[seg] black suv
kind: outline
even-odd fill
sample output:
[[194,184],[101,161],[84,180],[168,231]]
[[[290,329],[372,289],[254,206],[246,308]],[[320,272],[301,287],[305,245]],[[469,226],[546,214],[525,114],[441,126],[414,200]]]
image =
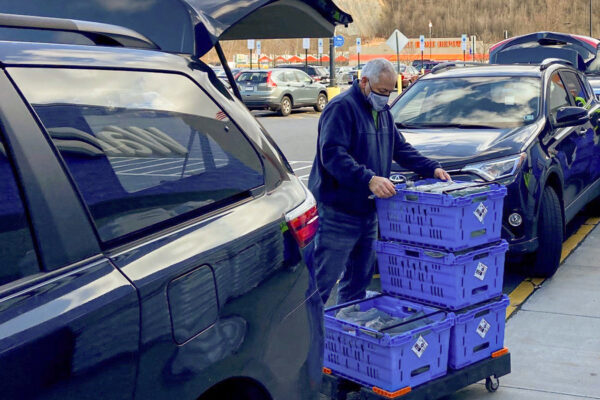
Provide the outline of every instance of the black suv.
[[456,180],[481,181],[495,181],[507,185],[508,195],[504,204],[502,236],[509,242],[511,255],[531,254],[531,274],[543,276],[552,275],[558,267],[565,226],[581,208],[600,194],[600,144],[598,115],[599,105],[584,74],[555,59],[539,65],[488,65],[460,67],[461,63],[441,65],[415,83],[393,103],[392,110],[397,126],[409,142],[425,155],[440,161]]
[[[229,399],[315,399],[319,392],[322,354],[322,303],[302,254],[315,235],[318,222],[315,202],[270,137],[239,99],[234,97],[199,56],[214,46],[222,59],[226,60],[205,17],[222,27],[226,23],[261,13],[262,5],[230,0],[218,3],[228,9],[226,16],[209,1],[165,1],[134,4],[127,2],[94,2],[81,7],[80,0],[11,2],[2,0],[3,11],[36,11],[43,15],[85,12],[106,20],[122,18],[149,28],[151,34],[172,34],[184,25],[190,29],[179,40],[155,42],[143,34],[120,26],[68,19],[0,14],[0,343],[0,396],[4,399]],[[303,5],[293,19],[309,24],[311,17],[331,35],[338,16],[352,20],[328,1]],[[185,13],[184,23],[165,30],[147,21],[162,20],[174,10]],[[185,43],[192,37],[194,53],[184,55],[162,50]],[[278,4],[269,4],[269,10],[278,13]]]

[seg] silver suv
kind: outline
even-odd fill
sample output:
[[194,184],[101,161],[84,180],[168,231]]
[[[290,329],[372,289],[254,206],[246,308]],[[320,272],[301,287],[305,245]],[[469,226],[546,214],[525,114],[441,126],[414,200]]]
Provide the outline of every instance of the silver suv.
[[266,70],[246,70],[241,72],[236,79],[244,104],[250,109],[267,109],[278,112],[283,116],[289,115],[293,108],[311,106],[320,113],[326,106],[328,101],[326,87],[319,83],[314,82],[312,78],[302,71],[293,69],[285,69],[275,68]]

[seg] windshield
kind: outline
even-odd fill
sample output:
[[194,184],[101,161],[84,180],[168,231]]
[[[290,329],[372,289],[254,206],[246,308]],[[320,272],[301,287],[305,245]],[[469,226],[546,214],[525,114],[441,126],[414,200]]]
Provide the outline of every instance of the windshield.
[[520,77],[482,77],[433,79],[418,81],[396,102],[391,110],[396,122],[406,127],[447,126],[457,125],[478,127],[503,128],[517,127],[529,124],[538,118],[540,103],[540,78]]

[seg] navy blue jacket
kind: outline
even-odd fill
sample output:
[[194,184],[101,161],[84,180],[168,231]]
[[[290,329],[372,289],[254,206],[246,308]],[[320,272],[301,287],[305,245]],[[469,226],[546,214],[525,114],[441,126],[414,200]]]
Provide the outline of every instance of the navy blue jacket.
[[308,186],[318,202],[327,205],[345,213],[359,216],[372,214],[375,210],[375,201],[368,198],[372,194],[367,184],[374,175],[388,177],[391,170],[392,159],[405,168],[425,176],[433,176],[433,171],[441,165],[421,155],[397,132],[391,112],[387,109],[378,113],[378,127],[376,128],[372,112],[372,107],[361,91],[357,80],[350,89],[332,99],[323,112],[319,121],[317,151],[309,179]]

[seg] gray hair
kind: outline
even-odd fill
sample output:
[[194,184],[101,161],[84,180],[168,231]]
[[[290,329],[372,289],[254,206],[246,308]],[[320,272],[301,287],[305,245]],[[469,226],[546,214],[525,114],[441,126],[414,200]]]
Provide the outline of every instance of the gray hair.
[[381,58],[377,58],[370,61],[366,64],[362,70],[361,76],[366,77],[373,83],[378,83],[379,79],[382,74],[387,74],[391,76],[396,76],[396,71],[392,63],[385,59]]

